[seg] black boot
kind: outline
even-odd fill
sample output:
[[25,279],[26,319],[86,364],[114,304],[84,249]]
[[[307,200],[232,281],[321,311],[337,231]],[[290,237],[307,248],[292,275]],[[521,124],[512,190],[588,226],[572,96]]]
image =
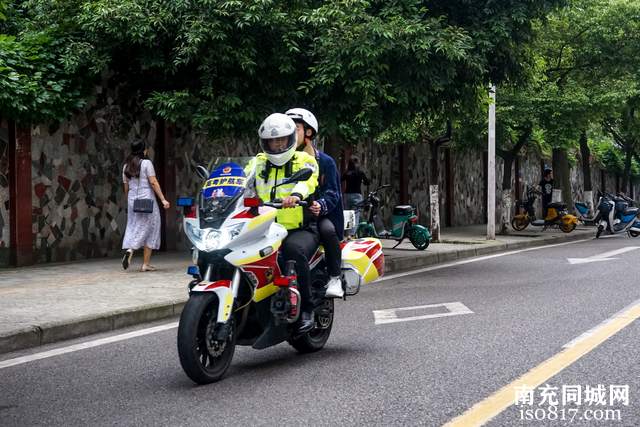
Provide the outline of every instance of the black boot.
[[313,328],[314,324],[314,317],[313,313],[307,312],[302,312],[299,319],[296,322],[295,327],[294,334],[298,336],[308,332]]

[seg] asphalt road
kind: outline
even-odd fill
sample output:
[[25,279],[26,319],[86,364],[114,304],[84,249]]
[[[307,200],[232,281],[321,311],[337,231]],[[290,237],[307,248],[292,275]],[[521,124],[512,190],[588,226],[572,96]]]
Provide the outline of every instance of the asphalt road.
[[[640,332],[638,320],[620,314],[640,304],[640,242],[625,235],[475,258],[407,274],[395,275],[362,289],[359,295],[337,304],[336,322],[327,346],[318,353],[301,355],[286,344],[259,351],[239,346],[231,366],[222,381],[208,386],[195,386],[182,371],[177,357],[175,328],[89,348],[3,368],[2,362],[164,324],[150,325],[0,356],[0,426],[75,426],[98,425],[146,426],[255,425],[320,426],[329,425],[442,426],[476,405],[488,426],[640,425],[640,368],[637,363]],[[540,384],[533,389],[533,403],[515,402],[516,390],[502,391],[511,401],[503,411],[497,410],[496,393],[534,369]],[[614,333],[608,340],[595,333],[570,349],[576,360],[559,357],[565,345],[614,316],[629,324],[610,323],[601,330]],[[572,264],[566,258],[581,259],[638,245],[607,260]],[[580,386],[580,405],[575,403],[576,386]],[[472,425],[470,420],[461,420],[459,425]],[[543,402],[544,388],[551,394]],[[582,350],[589,342],[593,350]]]

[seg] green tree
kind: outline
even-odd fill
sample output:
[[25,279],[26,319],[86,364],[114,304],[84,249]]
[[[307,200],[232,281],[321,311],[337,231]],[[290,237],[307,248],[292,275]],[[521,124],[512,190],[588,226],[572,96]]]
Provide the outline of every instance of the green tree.
[[422,2],[414,0],[388,1],[250,0],[238,1],[145,0],[24,0],[15,2],[21,18],[29,24],[20,29],[20,36],[50,28],[64,28],[66,54],[59,59],[67,71],[86,74],[87,68],[95,74],[109,67],[122,88],[168,120],[190,122],[215,135],[252,134],[265,115],[297,104],[312,108],[320,118],[333,151],[339,139],[355,139],[407,120],[421,111],[461,99],[468,87],[473,92],[479,84],[490,79],[495,82],[517,75],[523,68],[518,54],[522,44],[530,42],[531,19],[544,16],[547,11],[565,1],[559,0],[535,0],[527,2],[497,2],[486,0],[463,0],[444,2]]

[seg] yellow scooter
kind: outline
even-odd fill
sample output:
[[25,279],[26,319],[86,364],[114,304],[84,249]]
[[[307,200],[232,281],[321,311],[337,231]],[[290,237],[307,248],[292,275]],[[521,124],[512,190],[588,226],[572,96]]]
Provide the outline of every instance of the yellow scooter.
[[547,217],[543,220],[537,220],[535,214],[535,208],[533,207],[537,195],[543,195],[532,186],[527,193],[527,199],[516,201],[516,207],[523,207],[524,213],[515,216],[512,220],[511,224],[514,229],[518,231],[522,231],[530,224],[534,226],[543,226],[543,231],[552,226],[557,224],[563,232],[568,233],[574,230],[578,222],[578,217],[568,214],[566,207],[566,203],[562,202],[552,202],[547,205]]

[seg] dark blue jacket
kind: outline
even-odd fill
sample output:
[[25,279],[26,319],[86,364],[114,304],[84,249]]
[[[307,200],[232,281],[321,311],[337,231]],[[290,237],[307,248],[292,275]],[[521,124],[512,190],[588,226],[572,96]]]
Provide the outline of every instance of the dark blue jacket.
[[319,216],[327,216],[333,224],[339,237],[342,237],[344,230],[344,219],[342,195],[340,185],[340,180],[337,168],[333,159],[327,155],[314,149],[316,158],[319,168],[319,183],[316,192],[316,200],[321,206],[321,211]]

